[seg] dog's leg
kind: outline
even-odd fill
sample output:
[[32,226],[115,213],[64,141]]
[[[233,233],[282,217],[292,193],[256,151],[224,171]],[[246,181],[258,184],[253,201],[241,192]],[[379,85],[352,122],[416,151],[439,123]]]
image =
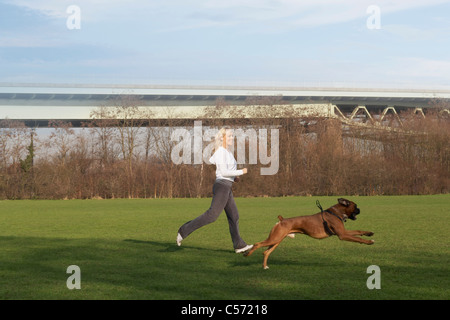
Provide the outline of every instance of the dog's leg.
[[259,248],[267,246],[272,246],[279,243],[286,237],[290,230],[287,230],[281,226],[280,227],[280,223],[277,223],[273,228],[270,233],[267,239],[263,241],[254,244],[252,249],[245,253],[244,252],[244,256],[250,256],[253,252]]
[[253,252],[259,248],[268,246],[271,247],[276,244],[276,245],[280,243],[284,238],[287,235],[285,235],[281,237],[275,237],[275,238],[271,236],[270,235],[269,238],[261,242],[255,243],[252,248],[252,249],[243,254],[245,255],[243,256],[250,256]]
[[280,243],[280,242],[271,246],[265,251],[264,252],[263,267],[264,269],[268,269],[267,262],[269,255],[277,248]]
[[340,240],[347,241],[362,243],[369,245],[375,244],[373,243],[376,241],[372,240],[366,240],[355,236],[350,234],[351,233],[344,232],[346,233],[337,234]]
[[245,258],[246,257],[250,256],[253,252],[262,246],[261,244],[265,241],[262,242],[256,243],[255,243],[252,248],[252,249],[244,253]]
[[374,234],[373,232],[369,231],[353,230],[346,230],[346,232],[348,235],[355,236],[373,236]]

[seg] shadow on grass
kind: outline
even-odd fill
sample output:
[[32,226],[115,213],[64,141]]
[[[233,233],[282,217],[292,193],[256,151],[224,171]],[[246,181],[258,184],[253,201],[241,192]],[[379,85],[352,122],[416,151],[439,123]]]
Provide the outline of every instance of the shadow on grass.
[[206,251],[222,252],[229,253],[233,251],[222,249],[215,249],[195,246],[189,245],[185,245],[179,246],[175,243],[171,242],[166,242],[152,241],[146,240],[128,239],[123,240],[131,243],[149,245],[158,247],[162,248],[158,251],[161,252],[177,252],[186,249],[192,249]]
[[[198,299],[257,299],[282,300],[305,299],[447,299],[449,291],[443,284],[447,280],[449,255],[438,255],[428,252],[416,252],[414,256],[401,256],[394,250],[364,250],[368,248],[350,246],[339,248],[313,247],[294,250],[288,246],[279,248],[269,259],[270,270],[262,270],[262,251],[246,258],[229,250],[184,245],[180,247],[171,242],[133,239],[114,240],[100,239],[74,239],[0,236],[0,281],[0,299],[167,299],[171,300]],[[373,263],[381,267],[382,290],[368,290],[366,286],[367,275],[366,268]],[[81,290],[69,290],[65,284],[69,275],[66,271],[69,265],[78,265],[81,270]]]
[[[45,238],[41,237],[0,237],[0,245],[2,249],[0,253],[0,276],[2,284],[0,288],[0,299],[172,299],[176,300],[187,299],[233,299],[233,289],[228,278],[233,274],[227,261],[236,254],[229,250],[177,245],[169,242],[149,241],[134,239],[117,240]],[[78,265],[81,270],[81,290],[69,290],[66,285],[67,278],[71,275],[65,272],[70,265]]]

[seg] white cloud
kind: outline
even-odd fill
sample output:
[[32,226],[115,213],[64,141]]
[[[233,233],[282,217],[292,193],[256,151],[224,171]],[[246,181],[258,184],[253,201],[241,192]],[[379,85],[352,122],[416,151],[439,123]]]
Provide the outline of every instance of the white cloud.
[[383,25],[383,30],[390,34],[395,36],[399,39],[409,42],[414,41],[414,42],[426,40],[431,40],[439,36],[438,34],[443,31],[440,29],[429,29],[419,28],[414,26],[402,24],[390,24],[388,25]]
[[[39,1],[17,0],[9,0],[4,3],[20,7],[33,11],[37,11],[41,14],[52,17],[59,18],[67,16],[65,12],[66,8],[70,5],[69,1],[61,0],[62,1],[53,0]],[[67,3],[66,7],[63,3]]]
[[16,48],[36,48],[40,47],[43,48],[47,47],[48,48],[57,46],[61,45],[61,41],[55,39],[51,39],[47,37],[39,37],[28,35],[17,35],[13,36],[2,36],[0,39],[0,48],[9,48],[7,47]]
[[450,82],[450,61],[424,58],[412,57],[406,57],[398,60],[398,67],[391,71],[393,74],[402,75],[405,77],[421,77],[445,81],[448,85]]
[[427,7],[450,2],[450,0],[411,0],[407,1],[401,0],[345,0],[338,1],[334,0],[202,0],[191,1],[171,0],[164,1],[130,0],[47,0],[40,1],[30,0],[8,0],[9,4],[37,11],[45,15],[55,18],[67,18],[66,8],[70,5],[77,5],[82,9],[83,19],[94,20],[103,20],[109,17],[113,17],[119,21],[136,17],[148,16],[156,20],[160,14],[160,19],[180,28],[199,28],[215,26],[226,26],[244,24],[275,22],[284,26],[292,28],[318,26],[350,21],[367,17],[366,8],[374,4],[380,7],[381,15],[421,7]]
[[[334,79],[338,80],[367,78],[382,82],[408,80],[421,84],[421,79],[434,83],[450,83],[450,62],[445,61],[446,43],[450,30],[447,26],[445,13],[436,10],[434,23],[417,20],[408,23],[393,14],[413,9],[431,7],[450,2],[450,0],[340,0],[151,0],[2,0],[8,3],[48,18],[50,22],[38,26],[39,30],[12,27],[0,31],[0,47],[22,48],[39,47],[82,48],[73,53],[67,49],[59,54],[72,54],[74,75],[89,72],[108,75],[106,69],[131,77],[138,76],[147,77],[226,78],[234,77],[242,79],[251,77],[270,79]],[[355,32],[345,39],[350,26],[340,26],[343,35],[333,43],[331,28],[317,31],[311,37],[307,31],[277,36],[286,31],[295,31],[318,26],[332,26],[354,21],[363,29],[366,25],[368,5],[380,6],[382,28],[380,32]],[[67,31],[65,21],[69,15],[65,11],[69,5],[77,5],[81,8],[82,29],[78,31]],[[63,69],[52,60],[62,60],[51,54],[45,65],[50,70]],[[229,38],[236,42],[231,45],[219,36],[224,33],[232,34]],[[309,52],[303,53],[299,44],[302,40]],[[323,47],[314,39],[316,35],[323,38]],[[264,37],[249,38],[247,33],[264,35]],[[417,18],[419,10],[414,10],[409,17]],[[117,54],[117,50],[127,50],[126,54]],[[47,50],[38,50],[42,57]],[[30,68],[24,68],[23,74],[28,73]],[[16,63],[24,67],[23,60]],[[207,61],[210,56],[214,57],[214,61]],[[177,31],[193,30],[185,33]],[[228,49],[236,45],[236,50]],[[331,54],[324,54],[329,49]],[[272,39],[276,45],[271,46]]]
[[83,19],[89,20],[93,20],[111,17],[110,13],[117,13],[117,17],[126,16],[126,13],[136,13],[149,8],[155,7],[154,1],[132,0],[49,0],[44,0],[40,1],[30,0],[6,0],[5,3],[15,6],[38,12],[43,15],[57,19],[67,19],[69,14],[66,11],[69,6],[74,5],[79,7],[82,11]]

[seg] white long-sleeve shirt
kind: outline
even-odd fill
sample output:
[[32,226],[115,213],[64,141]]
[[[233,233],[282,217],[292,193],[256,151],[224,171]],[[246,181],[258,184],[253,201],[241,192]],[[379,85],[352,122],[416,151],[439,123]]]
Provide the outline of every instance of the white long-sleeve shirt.
[[209,162],[216,165],[216,179],[222,179],[234,182],[234,178],[237,176],[243,175],[243,170],[237,170],[237,163],[232,153],[220,146],[209,160]]

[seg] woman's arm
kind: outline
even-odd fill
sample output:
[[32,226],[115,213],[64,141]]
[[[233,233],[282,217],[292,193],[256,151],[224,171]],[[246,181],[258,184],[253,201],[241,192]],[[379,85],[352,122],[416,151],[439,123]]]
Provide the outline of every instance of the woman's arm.
[[[228,169],[228,164],[224,163],[217,163],[216,166],[216,168],[223,177],[229,177],[240,176],[244,174],[244,169],[240,170],[232,170]],[[247,171],[246,168],[245,171]]]
[[226,177],[231,177],[240,176],[246,173],[248,169],[237,170],[229,169],[235,167],[235,163],[234,157],[230,156],[228,151],[227,150],[223,148],[219,148],[216,152],[214,156],[215,163],[216,165],[216,169],[220,174],[221,176]]

